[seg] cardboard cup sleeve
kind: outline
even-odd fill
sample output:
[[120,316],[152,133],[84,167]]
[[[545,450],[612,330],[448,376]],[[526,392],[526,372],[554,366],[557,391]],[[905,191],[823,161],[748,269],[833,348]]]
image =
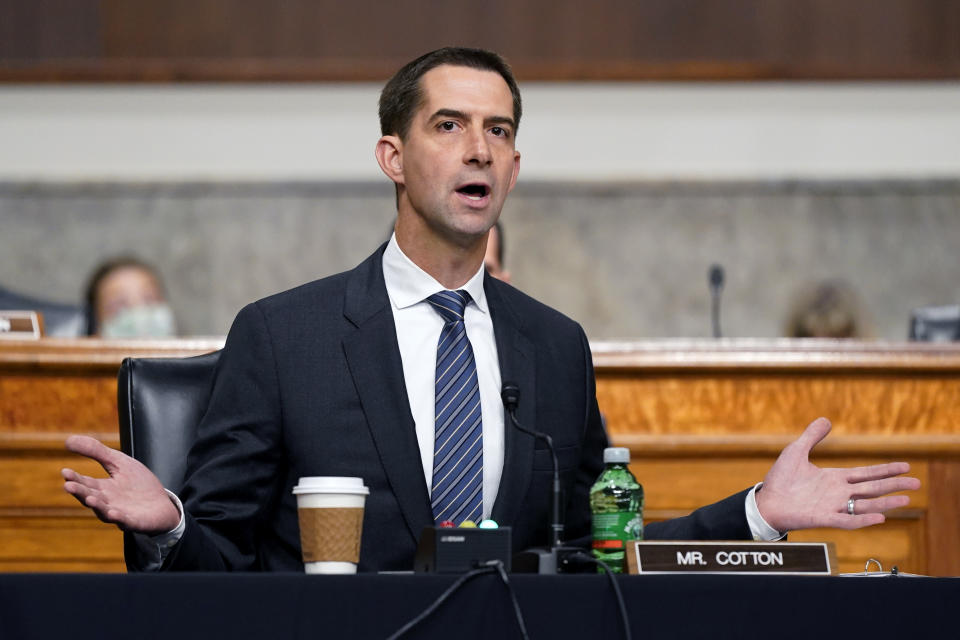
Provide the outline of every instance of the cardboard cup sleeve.
[[364,508],[329,507],[325,508],[299,508],[299,519],[303,562],[345,562],[358,563],[359,559],[362,525]]

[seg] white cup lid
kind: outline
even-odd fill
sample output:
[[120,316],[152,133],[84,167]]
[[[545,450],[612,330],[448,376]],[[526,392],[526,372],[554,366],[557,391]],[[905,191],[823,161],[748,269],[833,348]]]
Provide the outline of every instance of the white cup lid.
[[297,485],[292,488],[293,494],[316,493],[334,493],[360,495],[369,495],[369,488],[364,486],[362,477],[315,476],[313,477],[301,477]]

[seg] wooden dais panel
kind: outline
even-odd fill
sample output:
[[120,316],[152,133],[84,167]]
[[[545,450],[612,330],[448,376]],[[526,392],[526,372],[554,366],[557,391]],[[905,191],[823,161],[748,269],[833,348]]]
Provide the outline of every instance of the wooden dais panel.
[[[791,540],[836,541],[842,571],[860,571],[867,556],[907,571],[935,575],[960,575],[960,550],[955,543],[960,511],[960,345],[775,340],[665,341],[593,344],[598,399],[614,443],[632,448],[634,470],[647,490],[647,521],[678,516],[760,481],[779,451],[819,414],[832,418],[835,430],[815,451],[816,464],[844,466],[896,459],[908,460],[924,488],[912,495],[911,507],[892,513],[886,525],[853,532],[819,530],[791,533]],[[186,357],[220,348],[223,340],[121,341],[48,339],[0,345],[0,571],[122,571],[122,539],[116,528],[99,522],[61,489],[60,468],[71,465],[84,473],[102,474],[95,465],[64,452],[63,441],[69,433],[88,432],[118,447],[115,374],[124,355]]]

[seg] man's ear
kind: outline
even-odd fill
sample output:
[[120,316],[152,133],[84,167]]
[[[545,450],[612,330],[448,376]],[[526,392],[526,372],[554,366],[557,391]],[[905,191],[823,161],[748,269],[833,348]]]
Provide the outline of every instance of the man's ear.
[[514,152],[514,165],[510,182],[508,189],[508,193],[513,189],[516,183],[520,168],[520,152],[516,150]]
[[382,171],[395,183],[399,185],[404,183],[403,173],[402,150],[402,141],[398,136],[392,135],[384,135],[378,141],[375,150],[375,154],[379,165]]

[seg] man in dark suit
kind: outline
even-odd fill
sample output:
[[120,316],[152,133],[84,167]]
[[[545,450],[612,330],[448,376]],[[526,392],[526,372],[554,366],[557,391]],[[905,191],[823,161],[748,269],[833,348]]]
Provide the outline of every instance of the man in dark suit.
[[[588,489],[599,473],[606,438],[599,418],[589,346],[579,325],[483,272],[486,237],[520,171],[515,136],[521,113],[519,91],[507,65],[494,53],[465,49],[444,49],[423,56],[400,69],[381,94],[381,136],[376,149],[378,163],[397,188],[398,217],[393,238],[357,268],[248,305],[236,318],[221,356],[209,408],[192,452],[181,506],[142,465],[87,438],[72,437],[67,448],[101,461],[111,477],[102,481],[64,470],[65,488],[104,519],[140,535],[148,568],[301,570],[299,539],[292,487],[301,476],[362,476],[369,489],[359,570],[410,569],[419,531],[435,522],[490,517],[513,528],[515,549],[546,544],[551,471],[548,452],[506,423],[499,396],[501,382],[515,381],[522,391],[519,420],[553,436],[566,496],[566,539],[589,534]],[[901,463],[854,470],[819,469],[806,462],[807,453],[830,430],[827,421],[815,421],[770,470],[761,491],[750,489],[679,519],[647,527],[650,538],[773,538],[795,526],[864,526],[882,521],[884,511],[907,503],[907,497],[884,494],[918,486]],[[445,468],[448,459],[464,464]]]

